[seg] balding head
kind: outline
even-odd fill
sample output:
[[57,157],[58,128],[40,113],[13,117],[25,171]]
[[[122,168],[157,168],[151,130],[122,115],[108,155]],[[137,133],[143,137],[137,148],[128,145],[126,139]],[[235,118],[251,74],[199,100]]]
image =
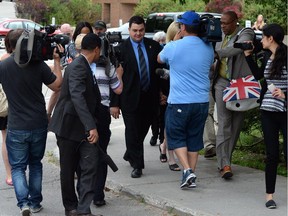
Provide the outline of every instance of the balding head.
[[61,25],[60,30],[62,33],[70,37],[72,37],[72,29],[70,25],[71,24],[65,23]]

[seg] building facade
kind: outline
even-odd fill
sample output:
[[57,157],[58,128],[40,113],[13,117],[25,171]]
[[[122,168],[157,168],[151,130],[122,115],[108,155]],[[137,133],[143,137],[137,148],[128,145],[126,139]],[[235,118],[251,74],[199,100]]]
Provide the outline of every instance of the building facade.
[[102,16],[101,14],[102,19],[105,23],[110,24],[110,27],[118,27],[120,23],[124,23],[123,24],[129,20],[131,16],[133,16],[135,6],[141,1],[139,0],[93,0],[94,3],[100,3],[102,6]]

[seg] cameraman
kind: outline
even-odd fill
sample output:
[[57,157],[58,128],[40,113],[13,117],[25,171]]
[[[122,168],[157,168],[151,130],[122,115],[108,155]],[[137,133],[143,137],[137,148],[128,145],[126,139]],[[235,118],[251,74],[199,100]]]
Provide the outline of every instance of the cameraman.
[[178,158],[184,169],[182,181],[180,185],[180,189],[188,188],[192,188],[196,187],[195,181],[196,179],[195,170],[198,158],[198,151],[203,148],[203,131],[208,112],[209,100],[209,79],[208,77],[210,68],[213,62],[213,46],[209,43],[205,43],[198,35],[200,23],[200,15],[192,11],[186,11],[183,15],[178,17],[177,22],[179,23],[180,33],[183,39],[169,42],[158,55],[158,62],[169,64],[170,68],[170,90],[168,98],[168,105],[166,111],[166,119],[165,123],[166,129],[166,133],[169,150],[174,150]]
[[[42,92],[42,84],[47,85],[51,90],[56,91],[60,89],[62,82],[62,77],[60,65],[60,57],[55,48],[53,53],[54,63],[54,74],[44,61],[36,61],[32,62],[23,68],[18,66],[14,60],[14,54],[21,51],[15,50],[17,41],[23,32],[20,28],[11,33],[10,42],[13,53],[6,59],[0,63],[0,81],[7,96],[9,107],[8,130],[6,138],[9,161],[12,171],[12,177],[15,193],[18,201],[17,206],[20,207],[22,215],[28,215],[31,213],[39,212],[42,208],[41,204],[42,200],[42,177],[43,173],[41,161],[44,155],[46,143],[48,122],[46,113],[45,102]],[[64,48],[60,45],[57,46],[60,52],[64,52]],[[26,175],[27,166],[29,166],[29,174]],[[25,178],[29,175],[29,181]]]

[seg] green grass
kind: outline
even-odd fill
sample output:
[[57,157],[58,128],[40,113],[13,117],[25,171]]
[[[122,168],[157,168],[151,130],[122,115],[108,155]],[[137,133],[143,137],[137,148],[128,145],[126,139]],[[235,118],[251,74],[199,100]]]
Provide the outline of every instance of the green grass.
[[[259,154],[247,151],[240,150],[236,149],[233,153],[232,159],[232,163],[235,164],[243,166],[257,169],[265,171],[265,155],[263,154]],[[281,157],[281,161],[278,166],[277,173],[279,175],[281,175],[287,177],[287,169],[285,165],[284,158]]]
[[[237,144],[232,156],[232,163],[235,164],[242,166],[247,167],[253,168],[265,171],[265,146],[263,142],[263,137],[261,133],[259,131],[255,130],[250,134],[241,133]],[[287,167],[285,163],[284,155],[281,152],[280,157],[280,162],[278,166],[277,173],[277,174],[282,176],[287,177]],[[202,155],[204,155],[204,149],[199,152]],[[280,148],[283,148],[283,145],[281,144]],[[283,142],[281,137],[280,142]]]

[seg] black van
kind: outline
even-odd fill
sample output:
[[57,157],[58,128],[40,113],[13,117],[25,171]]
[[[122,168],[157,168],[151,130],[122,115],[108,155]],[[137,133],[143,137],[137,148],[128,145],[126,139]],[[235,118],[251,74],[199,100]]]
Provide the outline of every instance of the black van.
[[[151,37],[151,34],[153,38],[153,36],[156,32],[161,31],[167,32],[167,30],[170,24],[174,21],[176,21],[178,16],[183,14],[185,12],[159,12],[155,13],[149,14],[146,20],[146,24],[145,35],[147,37]],[[215,18],[219,19],[221,18],[221,14],[216,13],[202,12],[196,12],[201,16],[207,14],[213,15]]]

